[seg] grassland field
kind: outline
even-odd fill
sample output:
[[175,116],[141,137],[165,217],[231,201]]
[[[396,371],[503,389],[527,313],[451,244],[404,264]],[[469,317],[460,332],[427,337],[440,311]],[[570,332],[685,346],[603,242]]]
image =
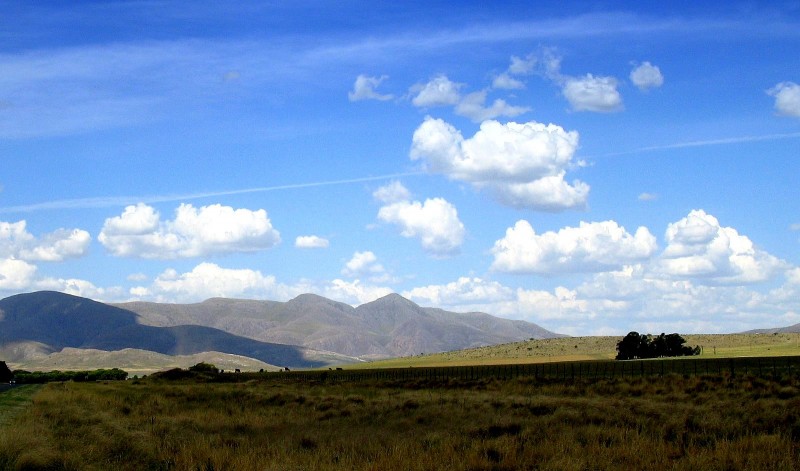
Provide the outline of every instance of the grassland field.
[[451,470],[458,471],[667,469],[672,470],[800,470],[800,378],[796,376],[671,376],[591,381],[536,381],[532,380],[319,382],[272,380],[277,375],[265,374],[263,378],[221,383],[213,377],[173,381],[149,377],[145,380],[87,383],[50,383],[28,398],[31,404],[0,426],[0,469],[5,470],[369,470]]
[[[146,379],[22,386],[0,392],[0,470],[336,470],[453,470],[457,471],[659,469],[682,470],[800,470],[800,375],[796,369],[774,371],[766,368],[764,374],[675,374],[578,380],[519,377],[504,380],[488,377],[472,380],[448,378],[397,380],[336,381],[319,374],[301,382],[293,374],[233,374],[168,381],[153,374]],[[532,341],[364,364],[373,368],[520,364],[612,359],[617,337],[583,337]],[[703,346],[702,359],[798,355],[800,334],[685,336],[688,344]],[[669,360],[649,360],[648,367]]]
[[[477,365],[556,362],[590,360],[608,360],[616,357],[616,343],[622,338],[614,336],[593,336],[591,337],[568,337],[538,340],[534,340],[441,353],[427,354],[348,365],[344,368],[386,368],[436,366],[462,366]],[[778,333],[776,334],[728,334],[684,335],[688,345],[702,347],[701,358],[792,356],[800,355],[800,333]]]

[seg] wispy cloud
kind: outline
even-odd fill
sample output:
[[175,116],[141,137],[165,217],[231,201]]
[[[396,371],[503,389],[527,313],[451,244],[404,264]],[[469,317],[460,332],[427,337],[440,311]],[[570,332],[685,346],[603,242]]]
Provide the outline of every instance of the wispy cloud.
[[112,207],[121,207],[138,203],[144,203],[149,204],[166,202],[185,201],[235,195],[310,188],[350,184],[393,179],[411,176],[422,175],[424,172],[408,172],[393,174],[346,179],[259,187],[208,192],[163,195],[125,196],[107,196],[56,200],[15,206],[0,207],[0,214],[17,213],[26,213],[38,211],[65,209],[78,209]]
[[596,157],[608,157],[621,156],[642,153],[685,148],[703,147],[734,144],[751,142],[770,141],[800,138],[800,132],[790,133],[772,134],[753,136],[744,136],[725,138],[704,140],[692,141],[677,143],[642,147],[627,151],[616,152],[593,156],[588,156],[583,158]]

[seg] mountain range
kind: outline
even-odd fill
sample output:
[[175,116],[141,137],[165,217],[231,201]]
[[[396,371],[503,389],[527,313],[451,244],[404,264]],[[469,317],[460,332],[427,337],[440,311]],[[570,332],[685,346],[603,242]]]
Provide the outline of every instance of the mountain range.
[[173,356],[215,352],[254,359],[269,365],[293,367],[314,367],[373,359],[446,351],[525,340],[558,337],[559,335],[528,322],[498,318],[484,313],[454,313],[435,308],[421,307],[396,293],[356,307],[311,294],[304,294],[286,302],[216,298],[193,304],[173,304],[138,302],[106,304],[57,292],[43,291],[17,295],[0,300],[0,358],[13,363],[23,363],[59,353],[61,358],[80,358],[74,352],[70,355],[62,354],[63,349],[80,349],[87,353],[101,351],[106,352],[127,349]]

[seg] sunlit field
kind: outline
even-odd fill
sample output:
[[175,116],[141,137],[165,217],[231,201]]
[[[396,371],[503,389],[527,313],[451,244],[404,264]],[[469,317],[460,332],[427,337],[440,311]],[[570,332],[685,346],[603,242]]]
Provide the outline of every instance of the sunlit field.
[[689,470],[792,470],[800,468],[800,382],[797,377],[711,376],[671,376],[574,382],[536,381],[532,379],[463,381],[304,382],[285,379],[291,375],[265,374],[261,378],[225,383],[214,380],[144,380],[98,383],[51,383],[41,388],[29,407],[0,429],[0,469],[324,470],[329,469],[378,470],[507,470],[666,469]]
[[[389,368],[413,366],[453,366],[522,363],[542,363],[551,362],[613,359],[616,355],[616,344],[622,337],[603,336],[605,337],[569,337],[528,341],[449,352],[432,354],[423,354],[407,357],[350,365],[346,368]],[[707,335],[685,335],[686,345],[693,346],[698,345],[703,349],[700,358],[719,358],[753,356],[791,356],[800,355],[800,333],[782,333],[778,334],[729,334]]]

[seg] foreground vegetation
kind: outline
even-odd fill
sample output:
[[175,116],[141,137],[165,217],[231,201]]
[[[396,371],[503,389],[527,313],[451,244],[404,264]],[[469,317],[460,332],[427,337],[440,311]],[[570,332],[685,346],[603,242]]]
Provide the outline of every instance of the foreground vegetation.
[[10,423],[17,415],[21,413],[29,406],[32,401],[32,397],[39,389],[39,385],[29,385],[17,387],[13,387],[9,385],[0,385],[0,428]]
[[800,470],[800,381],[797,376],[757,377],[747,375],[675,376],[602,380],[589,382],[537,381],[532,379],[463,381],[431,380],[368,382],[296,382],[281,374],[244,375],[184,375],[182,380],[154,379],[121,382],[53,383],[41,387],[31,406],[0,430],[0,469],[53,469],[298,470],[305,469],[406,470],[623,469]]

